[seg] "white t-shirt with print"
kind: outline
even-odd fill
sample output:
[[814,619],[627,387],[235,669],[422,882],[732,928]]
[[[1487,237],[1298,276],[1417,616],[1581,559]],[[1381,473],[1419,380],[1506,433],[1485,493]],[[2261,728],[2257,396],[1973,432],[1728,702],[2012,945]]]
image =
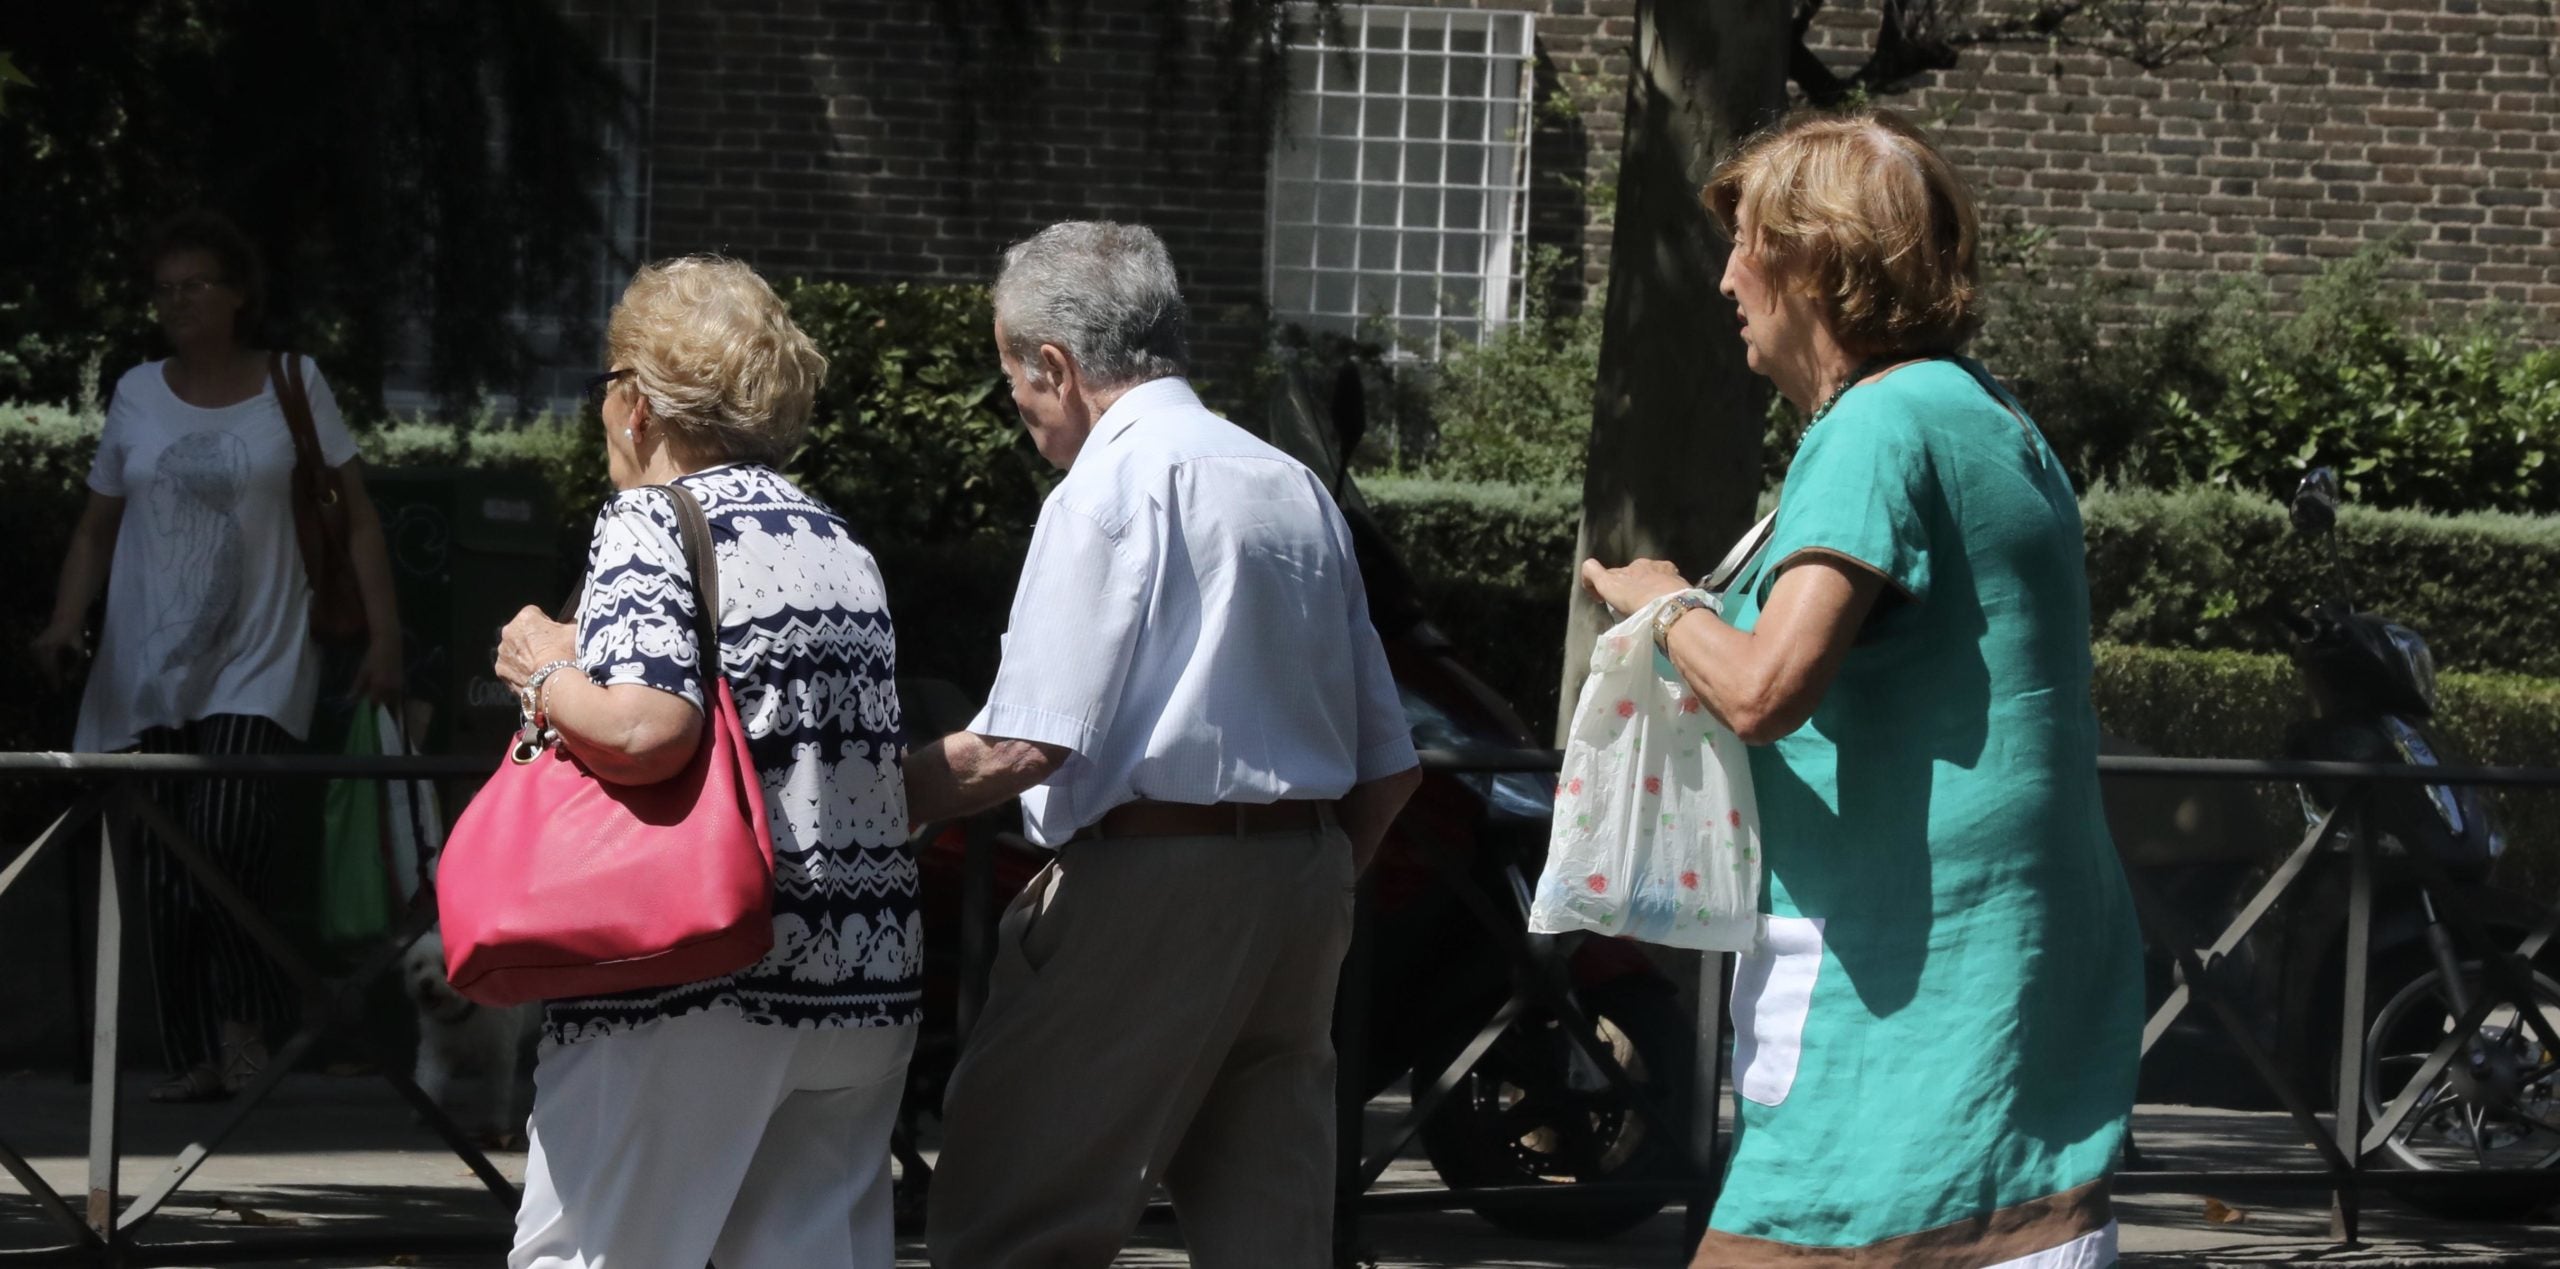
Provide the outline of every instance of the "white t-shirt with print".
[[[320,666],[309,630],[310,591],[295,532],[290,483],[295,458],[290,431],[271,383],[253,398],[217,409],[184,403],[168,388],[163,361],[128,370],[116,387],[87,485],[98,493],[126,500],[109,575],[105,622],[75,731],[74,749],[98,753],[128,748],[150,727],[179,725],[219,713],[265,716],[298,738],[307,733],[318,691]],[[330,389],[307,357],[304,372],[322,458],[334,467],[357,454]]]

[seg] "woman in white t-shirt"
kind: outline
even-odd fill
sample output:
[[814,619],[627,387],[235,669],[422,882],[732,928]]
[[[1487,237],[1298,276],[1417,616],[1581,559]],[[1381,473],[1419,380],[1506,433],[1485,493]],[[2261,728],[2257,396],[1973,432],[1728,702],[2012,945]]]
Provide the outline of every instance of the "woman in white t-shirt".
[[[89,608],[103,589],[107,612],[89,672],[73,746],[79,752],[269,753],[291,748],[307,734],[320,686],[320,661],[309,630],[310,591],[297,540],[289,482],[296,458],[290,430],[269,377],[269,353],[249,346],[264,288],[255,249],[235,226],[210,213],[192,213],[164,225],[149,255],[152,301],[173,356],[134,367],[117,381],[89,480],[90,496],[65,558],[52,618],[31,644],[38,662],[58,679],[72,674]],[[161,1024],[175,1077],[152,1091],[156,1101],[219,1100],[239,1091],[265,1063],[264,1025],[293,1017],[292,999],[273,964],[164,849],[142,851]],[[387,704],[400,690],[401,650],[387,555],[350,438],[328,386],[306,358],[304,376],[322,458],[343,473],[350,544],[370,633],[355,692]],[[251,780],[168,781],[154,795],[247,895],[261,896],[274,850],[269,785]]]

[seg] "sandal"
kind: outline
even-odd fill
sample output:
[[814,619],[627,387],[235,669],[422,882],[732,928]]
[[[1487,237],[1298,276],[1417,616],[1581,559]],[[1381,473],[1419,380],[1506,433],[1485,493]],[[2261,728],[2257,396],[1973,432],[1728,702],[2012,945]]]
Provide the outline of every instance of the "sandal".
[[218,1081],[226,1095],[237,1094],[258,1078],[268,1059],[267,1049],[261,1040],[250,1038],[236,1041],[225,1041],[222,1045],[222,1064]]
[[196,1065],[185,1072],[150,1089],[147,1097],[151,1102],[165,1104],[217,1102],[229,1100],[235,1090],[228,1086],[220,1071],[210,1061]]

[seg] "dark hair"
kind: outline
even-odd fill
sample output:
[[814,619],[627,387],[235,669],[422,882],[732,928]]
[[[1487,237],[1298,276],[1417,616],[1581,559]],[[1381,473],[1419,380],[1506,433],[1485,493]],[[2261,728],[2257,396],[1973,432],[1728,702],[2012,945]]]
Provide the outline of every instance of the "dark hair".
[[266,280],[260,254],[251,239],[233,222],[217,212],[199,209],[178,214],[157,226],[143,261],[147,284],[160,263],[179,252],[200,251],[213,256],[221,273],[220,281],[238,292],[243,301],[234,321],[234,340],[248,346],[265,315]]

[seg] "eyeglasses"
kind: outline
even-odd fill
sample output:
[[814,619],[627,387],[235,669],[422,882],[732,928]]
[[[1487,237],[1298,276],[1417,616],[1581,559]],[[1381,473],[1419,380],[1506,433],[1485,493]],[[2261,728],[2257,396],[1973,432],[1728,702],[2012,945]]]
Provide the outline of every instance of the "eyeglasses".
[[630,368],[606,371],[590,377],[584,384],[583,394],[589,409],[600,409],[607,393],[613,384],[634,373]]
[[161,282],[153,284],[148,291],[154,303],[166,304],[181,300],[192,300],[212,288],[226,284],[222,279],[197,277],[174,282]]

